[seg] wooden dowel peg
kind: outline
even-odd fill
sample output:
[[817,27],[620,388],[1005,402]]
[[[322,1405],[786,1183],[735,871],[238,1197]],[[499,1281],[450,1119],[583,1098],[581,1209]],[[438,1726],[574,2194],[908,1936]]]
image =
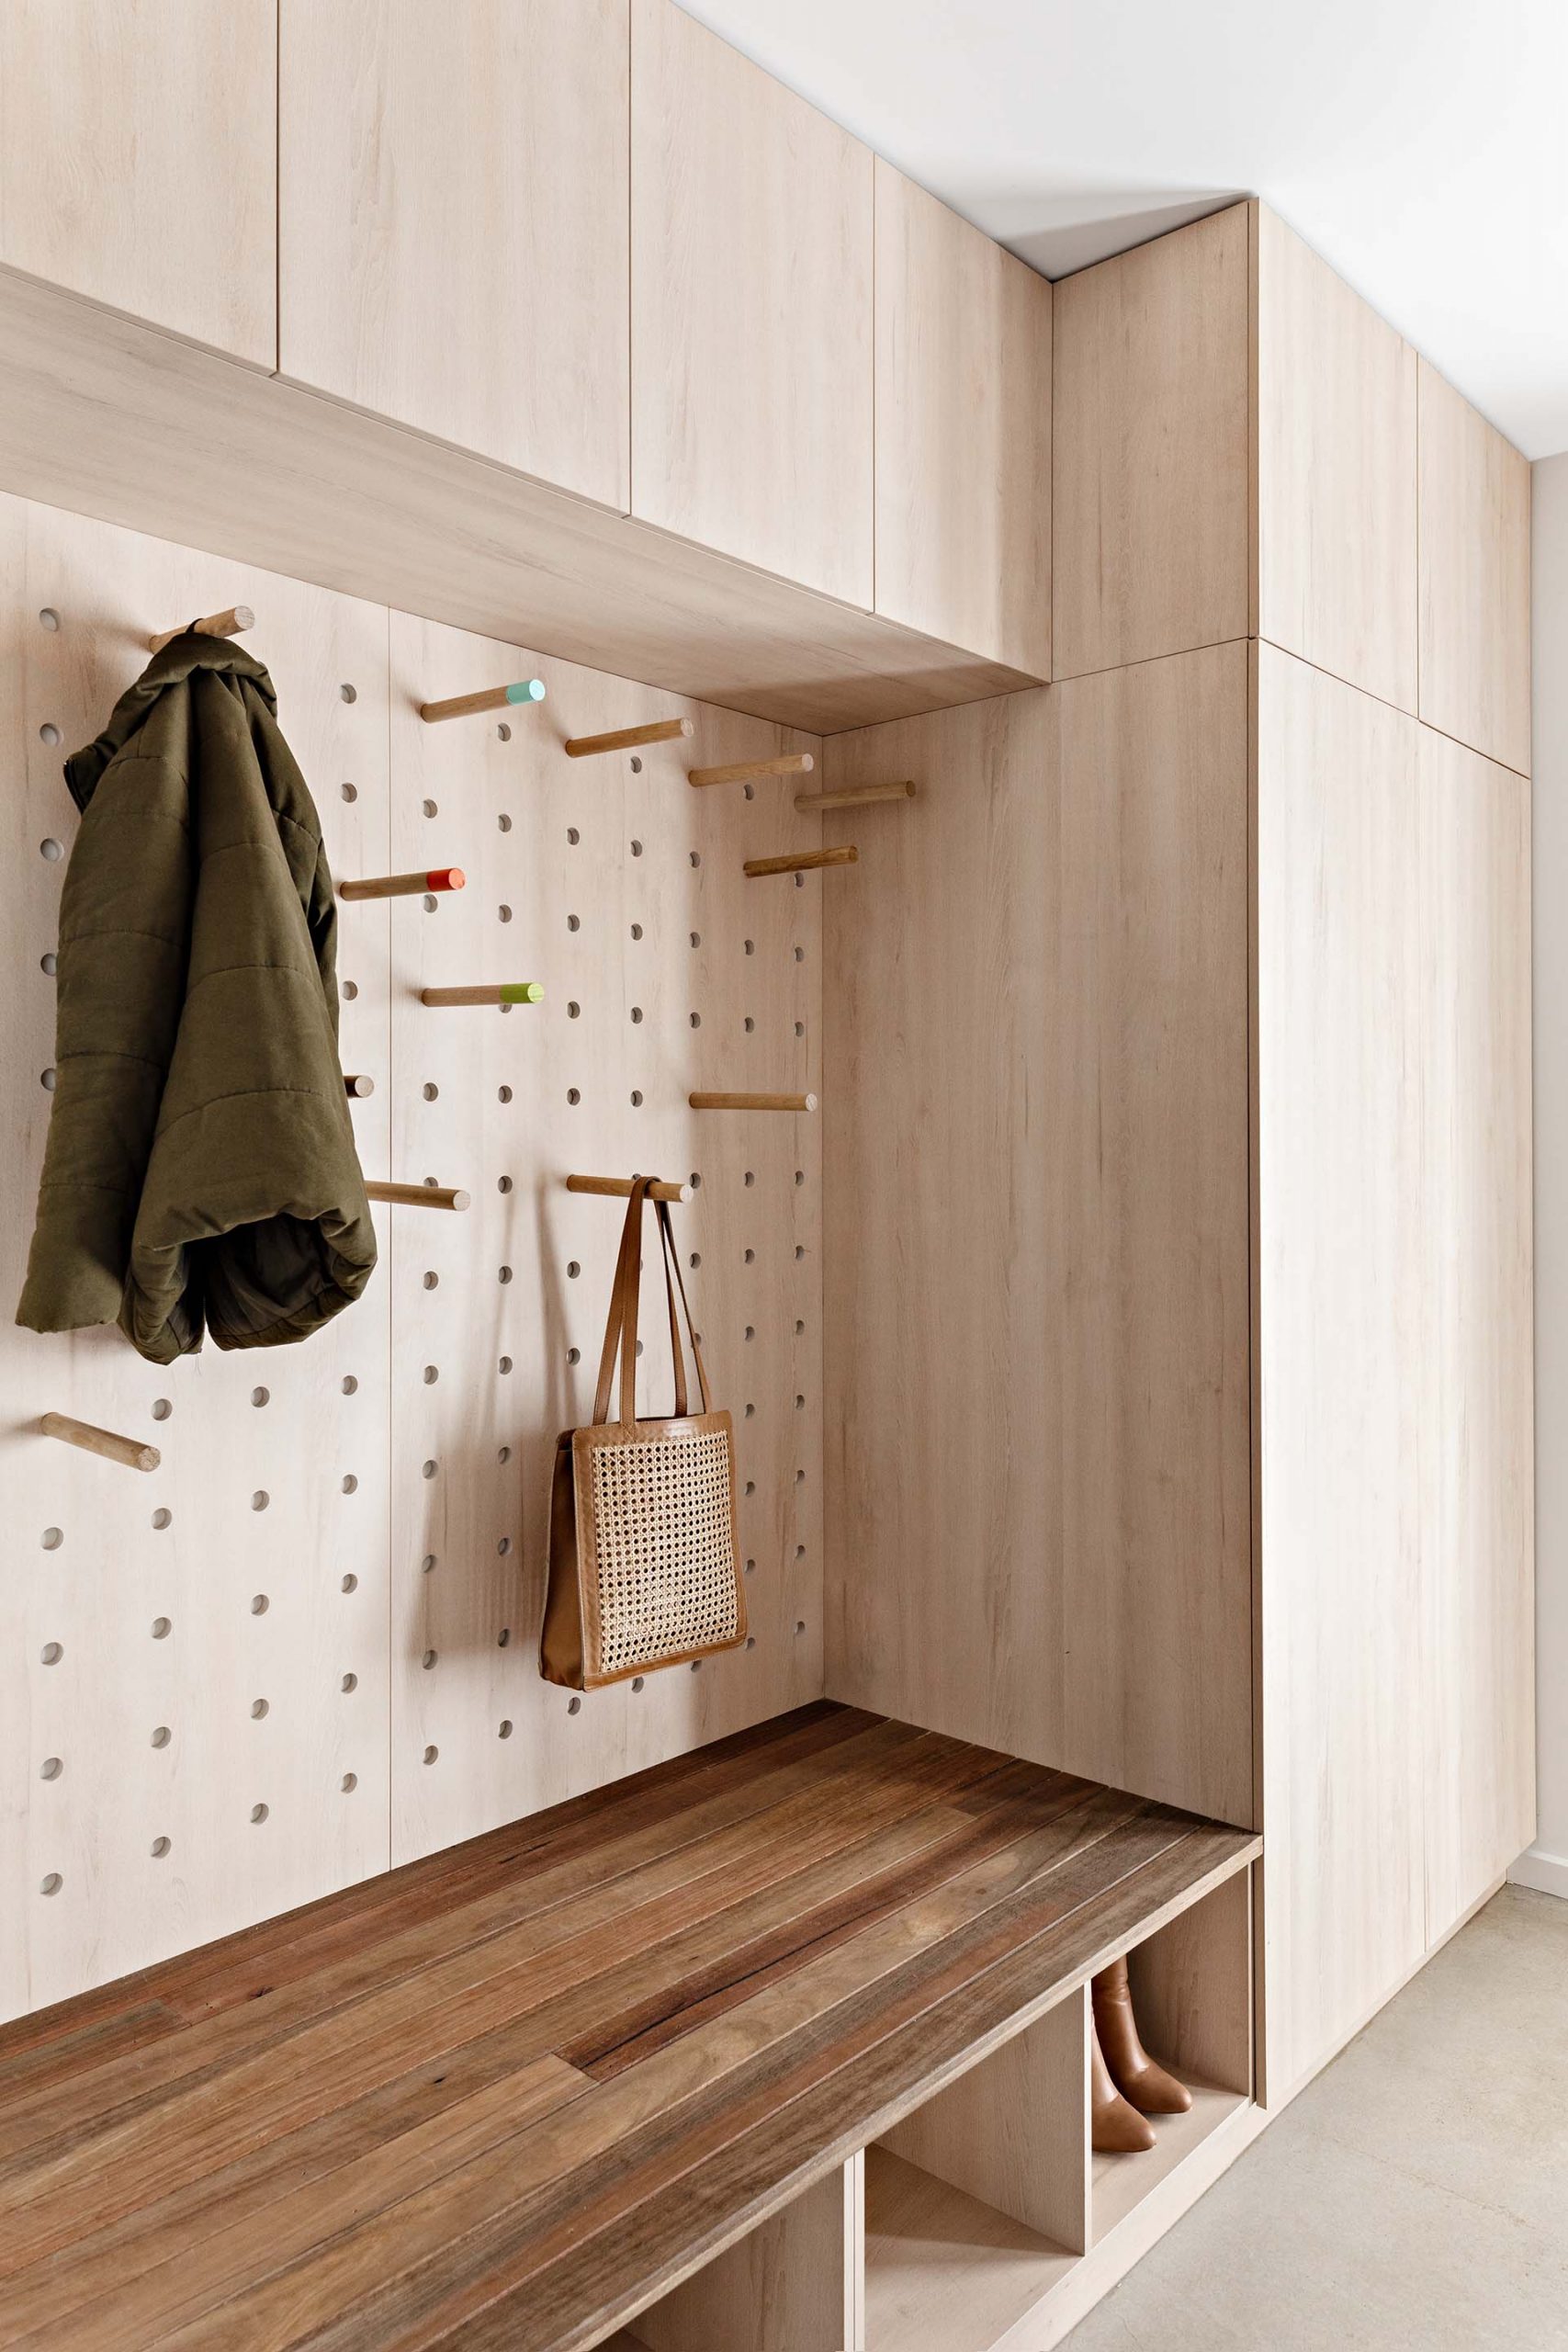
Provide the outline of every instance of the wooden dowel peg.
[[730,1092],[725,1091],[693,1091],[688,1098],[690,1107],[696,1110],[737,1110],[806,1113],[814,1112],[818,1106],[818,1097],[813,1093]]
[[374,1093],[374,1080],[367,1074],[344,1074],[344,1080],[345,1092],[350,1098],[364,1099]]
[[52,1411],[42,1415],[37,1426],[41,1433],[135,1470],[150,1473],[158,1469],[162,1459],[159,1448]]
[[421,718],[428,723],[541,702],[546,697],[547,689],[543,681],[534,678],[466,695],[423,704],[419,707]]
[[229,638],[247,631],[254,626],[254,612],[247,606],[238,605],[152,635],[148,640],[149,651],[154,653],[175,638],[188,632],[214,638]]
[[858,849],[852,845],[745,861],[743,870],[746,876],[753,878],[795,873],[849,865],[858,862]]
[[346,901],[378,899],[405,895],[417,895],[459,890],[466,887],[466,876],[462,869],[452,867],[352,880],[338,883],[338,898]]
[[682,718],[659,721],[578,739],[569,739],[562,747],[569,757],[579,758],[632,749],[653,743],[692,737],[694,732],[694,721]]
[[470,1205],[470,1195],[465,1190],[367,1180],[365,1184],[366,1196],[372,1202],[450,1211],[466,1211]]
[[913,782],[906,781],[846,788],[816,796],[796,795],[794,805],[796,810],[807,814],[915,797],[916,786]]
[[[607,1197],[626,1198],[631,1194],[633,1179],[626,1178],[599,1177],[573,1174],[566,1178],[566,1189],[572,1193]],[[649,1197],[657,1201],[679,1204],[687,1198],[687,1187],[682,1183],[658,1181],[649,1187]]]
[[427,1006],[503,1006],[537,1003],[545,993],[541,983],[526,982],[428,988],[421,991],[421,1002]]
[[814,769],[814,756],[809,753],[790,753],[773,758],[748,761],[708,768],[698,768],[688,771],[688,782],[695,787],[743,782],[754,779],[809,773]]

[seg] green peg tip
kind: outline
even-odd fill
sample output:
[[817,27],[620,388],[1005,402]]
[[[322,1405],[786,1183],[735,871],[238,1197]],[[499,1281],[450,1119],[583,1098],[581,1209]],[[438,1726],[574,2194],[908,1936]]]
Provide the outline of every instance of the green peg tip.
[[507,704],[513,705],[538,702],[545,698],[547,690],[543,681],[536,678],[509,684],[504,688]]
[[522,1004],[534,1003],[542,1000],[544,992],[541,983],[529,982],[525,983],[503,984],[501,989],[501,1001],[502,1004]]

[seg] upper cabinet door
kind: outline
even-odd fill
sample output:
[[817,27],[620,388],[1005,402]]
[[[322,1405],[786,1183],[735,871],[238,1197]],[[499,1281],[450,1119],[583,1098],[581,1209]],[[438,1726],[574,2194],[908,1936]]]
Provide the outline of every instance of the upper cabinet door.
[[1425,722],[1497,763],[1528,775],[1531,758],[1530,669],[1530,469],[1528,461],[1424,359],[1419,366],[1419,715]]
[[1246,637],[1250,633],[1252,530],[1251,460],[1250,259],[1247,207],[1242,203],[1058,281],[1054,288],[1054,667],[1058,679]]
[[873,603],[873,160],[871,152],[665,0],[632,0],[632,213],[633,513],[647,521],[869,610]]
[[446,9],[421,0],[282,0],[280,105],[280,368],[284,374],[624,512],[628,498],[627,0],[468,0]]
[[882,615],[1045,679],[1051,660],[1051,285],[880,159],[875,165],[875,416],[876,609]]
[[227,0],[223,6],[189,6],[189,0],[6,0],[0,11],[0,261],[270,369],[276,363],[276,0]]
[[1256,207],[1258,395],[1258,635],[1410,714],[1416,707],[1416,363],[1415,351],[1264,205]]

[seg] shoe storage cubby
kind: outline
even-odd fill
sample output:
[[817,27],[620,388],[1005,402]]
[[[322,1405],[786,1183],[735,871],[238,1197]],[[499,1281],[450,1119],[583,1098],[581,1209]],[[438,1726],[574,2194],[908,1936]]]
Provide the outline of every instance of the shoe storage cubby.
[[1253,2129],[1252,1872],[1243,1866],[1124,1947],[1139,2033],[1149,2053],[1189,2087],[1193,2104],[1187,2113],[1153,2119],[1156,2146],[1134,2154],[1097,2154],[1090,2144],[1090,1985],[1081,1982],[1035,2019],[633,2321],[611,2352],[1046,2352],[1246,2143]]

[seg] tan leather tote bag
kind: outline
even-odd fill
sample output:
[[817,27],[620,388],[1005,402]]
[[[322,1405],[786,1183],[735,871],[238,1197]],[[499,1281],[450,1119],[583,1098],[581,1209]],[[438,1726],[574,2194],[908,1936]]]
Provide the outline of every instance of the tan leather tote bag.
[[[668,1419],[638,1419],[635,1395],[643,1206],[653,1178],[634,1180],[613,1289],[592,1425],[560,1433],[554,1464],[547,1582],[539,1664],[545,1679],[575,1690],[592,1690],[661,1666],[683,1662],[744,1643],[746,1623],[736,1518],[733,1427],[728,1411],[715,1412],[682,1278],[667,1204],[654,1203],[663,1255],[674,1373],[674,1415]],[[702,1410],[689,1415],[676,1287],[691,1341]],[[620,1359],[619,1419],[606,1419],[617,1351]]]

